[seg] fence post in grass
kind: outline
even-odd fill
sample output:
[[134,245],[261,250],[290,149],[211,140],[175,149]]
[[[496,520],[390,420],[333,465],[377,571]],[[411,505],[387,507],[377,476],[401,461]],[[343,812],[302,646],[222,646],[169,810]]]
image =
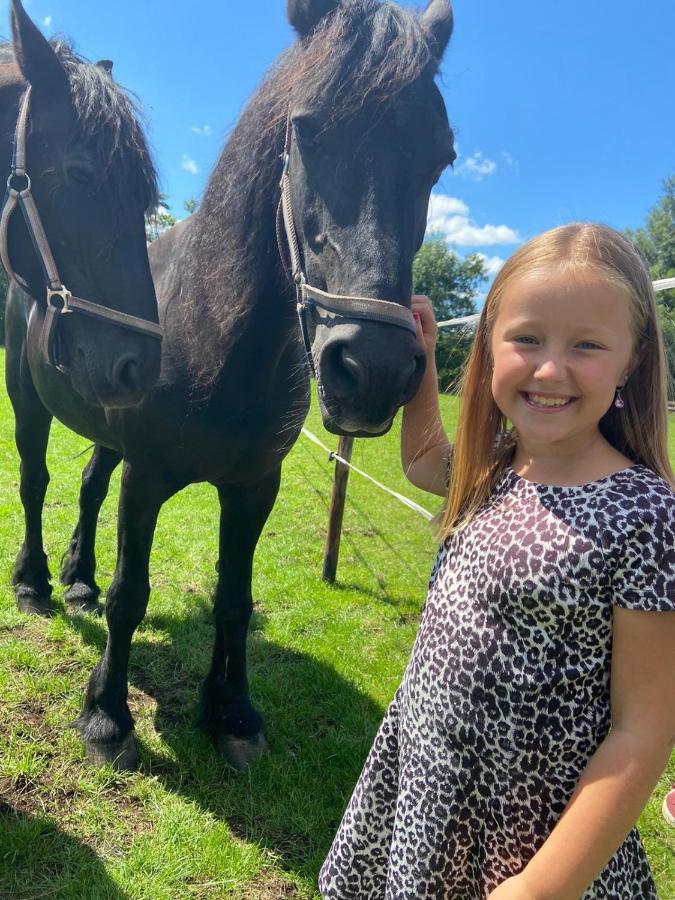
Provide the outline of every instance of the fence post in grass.
[[[349,468],[340,461],[336,459],[333,485],[329,513],[328,527],[324,555],[322,579],[330,584],[334,583],[337,569],[343,516],[349,472]],[[347,436],[340,436],[338,444],[337,455],[349,462],[351,458],[354,438]]]

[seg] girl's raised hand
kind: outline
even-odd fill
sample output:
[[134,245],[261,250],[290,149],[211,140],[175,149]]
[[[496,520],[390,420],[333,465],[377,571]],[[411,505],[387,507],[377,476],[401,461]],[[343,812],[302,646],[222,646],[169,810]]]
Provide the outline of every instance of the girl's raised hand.
[[411,308],[415,321],[417,329],[417,339],[425,351],[428,357],[434,354],[437,336],[437,325],[430,299],[424,295],[413,295]]

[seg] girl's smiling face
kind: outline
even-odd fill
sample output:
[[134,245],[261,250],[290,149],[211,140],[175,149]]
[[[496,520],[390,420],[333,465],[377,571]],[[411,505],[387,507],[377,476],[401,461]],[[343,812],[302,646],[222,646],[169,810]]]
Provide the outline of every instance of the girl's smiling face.
[[507,286],[499,302],[491,340],[493,364],[492,392],[499,409],[517,430],[519,445],[529,451],[572,453],[586,446],[598,433],[598,423],[614,401],[616,388],[624,383],[631,370],[634,354],[630,302],[625,291],[592,270],[573,273],[548,270],[517,278]]

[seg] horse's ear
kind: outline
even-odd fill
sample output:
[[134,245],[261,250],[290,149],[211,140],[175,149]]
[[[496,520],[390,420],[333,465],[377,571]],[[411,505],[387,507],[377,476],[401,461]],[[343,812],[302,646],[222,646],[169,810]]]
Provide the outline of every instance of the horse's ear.
[[113,66],[113,61],[108,59],[103,59],[96,62],[96,65],[105,71],[112,76]]
[[53,48],[32,21],[25,11],[20,0],[12,0],[11,9],[11,19],[14,55],[24,77],[35,90],[54,94],[68,92],[68,80],[64,69]]
[[287,0],[287,14],[289,22],[301,37],[305,37],[317,26],[321,19],[340,5],[340,0]]
[[450,39],[453,29],[453,14],[450,0],[430,0],[421,18],[422,25],[428,37],[431,49],[436,59],[440,61]]

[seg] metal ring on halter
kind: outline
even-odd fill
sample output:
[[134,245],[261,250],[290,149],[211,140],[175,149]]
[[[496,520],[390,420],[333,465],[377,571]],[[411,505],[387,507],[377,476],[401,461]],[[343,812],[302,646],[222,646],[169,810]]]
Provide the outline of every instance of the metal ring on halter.
[[[19,173],[15,171],[11,171],[6,181],[7,190],[19,197],[22,197],[31,192],[32,183],[30,177],[27,172]],[[23,189],[19,190],[13,187],[11,183],[14,178],[22,178],[26,180],[26,185]]]
[[[47,289],[47,305],[51,307],[60,314],[70,314],[74,311],[70,306],[69,302],[72,297],[71,292],[61,284],[61,288],[56,290],[52,289]],[[61,302],[53,302],[53,297],[59,297]]]

